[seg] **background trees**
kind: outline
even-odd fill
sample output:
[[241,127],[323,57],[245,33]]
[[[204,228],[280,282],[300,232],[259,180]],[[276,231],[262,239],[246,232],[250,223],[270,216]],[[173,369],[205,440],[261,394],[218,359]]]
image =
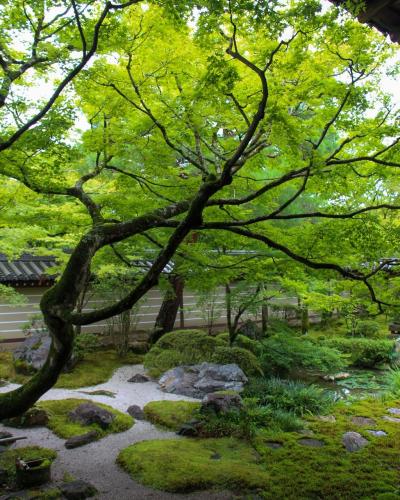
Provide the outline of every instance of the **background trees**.
[[[306,265],[323,280],[337,274],[364,286],[379,308],[392,302],[389,291],[379,296],[374,288],[381,285],[382,257],[391,257],[398,241],[396,171],[399,166],[399,140],[395,106],[378,88],[383,72],[397,72],[386,64],[393,51],[378,35],[331,10],[321,14],[318,4],[303,1],[287,7],[261,3],[237,2],[205,2],[199,10],[181,9],[169,2],[149,5],[118,4],[68,3],[54,22],[60,29],[42,50],[44,59],[53,45],[54,64],[67,75],[39,111],[25,98],[14,103],[11,95],[5,99],[5,128],[0,169],[9,186],[20,185],[26,195],[16,209],[4,209],[5,234],[17,220],[23,235],[30,220],[26,210],[29,204],[46,215],[22,242],[51,252],[66,245],[73,250],[56,285],[44,296],[41,307],[54,341],[47,365],[24,388],[1,397],[0,418],[23,411],[54,383],[72,348],[74,327],[105,319],[128,310],[158,281],[161,272],[176,252],[191,253],[222,242],[227,249],[244,248],[258,252],[268,250],[268,262],[292,273]],[[76,311],[77,300],[94,268],[116,251],[128,259],[151,248],[157,251],[150,265],[124,297],[94,312]],[[41,14],[18,5],[22,32],[37,33]],[[78,114],[84,114],[90,127],[80,135],[70,127]],[[39,82],[53,59],[36,63],[33,82]],[[196,250],[190,249],[192,231],[198,233]],[[73,88],[59,100],[61,91],[73,80]],[[3,53],[10,59],[22,57],[11,49]],[[19,76],[18,86],[30,83]],[[57,85],[57,75],[47,78]],[[11,78],[3,65],[4,79]],[[29,22],[34,12],[38,22]],[[78,64],[73,55],[80,50]]]

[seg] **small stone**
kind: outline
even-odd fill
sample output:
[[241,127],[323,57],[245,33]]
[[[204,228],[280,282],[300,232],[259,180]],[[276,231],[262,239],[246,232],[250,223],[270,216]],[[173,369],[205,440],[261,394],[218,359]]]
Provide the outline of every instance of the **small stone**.
[[97,491],[95,487],[89,483],[81,480],[77,480],[69,482],[63,483],[59,486],[61,491],[65,498],[69,500],[83,500],[87,498],[92,497],[96,495]]
[[212,454],[212,456],[211,454],[210,459],[215,460],[220,460],[222,458],[220,454],[216,453]]
[[12,433],[11,433],[7,431],[1,431],[0,434],[0,440],[3,439],[5,439],[13,437]]
[[284,446],[283,445],[283,444],[279,442],[269,441],[265,443],[267,447],[268,447],[272,449],[278,449]]
[[387,433],[385,431],[379,430],[367,430],[368,433],[377,437],[382,437],[387,436]]
[[150,379],[148,376],[141,374],[136,374],[128,380],[128,382],[133,383],[145,383],[150,381]]
[[299,431],[298,430],[298,434],[302,434],[301,435],[309,437],[314,435],[314,432],[310,429],[303,429]]
[[196,437],[198,436],[200,431],[203,424],[203,422],[202,421],[193,419],[183,424],[180,428],[176,433],[177,435],[189,437]]
[[303,438],[298,441],[300,445],[311,447],[322,447],[326,444],[322,441],[317,439],[309,438]]
[[90,402],[81,404],[68,414],[71,421],[81,423],[79,424],[85,425],[98,424],[103,429],[107,429],[111,424],[115,418],[115,415],[109,411]]
[[376,425],[376,421],[374,419],[366,417],[359,416],[355,416],[351,418],[352,423],[359,426],[374,426]]
[[352,375],[350,373],[344,372],[338,372],[340,373],[329,375],[328,375],[323,376],[323,379],[327,381],[332,381],[343,380],[348,378]]
[[134,418],[138,420],[146,420],[146,417],[144,411],[137,405],[131,405],[127,410],[128,414]]
[[347,451],[352,452],[358,451],[364,447],[369,443],[368,440],[361,436],[359,433],[355,432],[345,432],[347,433],[343,434],[342,440],[343,444],[347,450]]
[[400,415],[400,409],[398,408],[389,408],[387,411],[392,414],[396,415]]
[[85,434],[80,435],[71,437],[65,442],[65,446],[67,449],[71,449],[86,445],[87,444],[96,440],[98,436],[98,435],[97,431],[93,430]]
[[328,423],[335,423],[336,421],[336,417],[333,415],[322,415],[317,417],[320,421]]
[[387,421],[394,423],[400,423],[400,418],[393,417],[387,416],[383,416],[382,418]]

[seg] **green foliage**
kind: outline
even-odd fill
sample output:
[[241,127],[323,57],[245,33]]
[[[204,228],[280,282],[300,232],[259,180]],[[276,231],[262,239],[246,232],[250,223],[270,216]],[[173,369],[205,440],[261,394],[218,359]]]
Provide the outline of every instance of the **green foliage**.
[[[20,448],[8,449],[0,454],[0,469],[5,471],[6,475],[6,479],[3,484],[0,484],[0,494],[3,493],[2,486],[10,487],[14,486],[16,475],[15,462],[17,457],[27,461],[42,458],[46,459],[47,464],[55,459],[57,455],[56,451],[47,448],[43,448],[36,446],[29,446]],[[39,497],[44,499],[47,497]],[[58,496],[53,498],[59,498]]]
[[27,381],[30,377],[21,373],[17,372],[17,370],[13,358],[12,352],[6,351],[0,352],[0,380],[6,380],[12,382],[19,383],[23,383]]
[[301,416],[309,414],[319,414],[327,412],[333,404],[333,394],[315,385],[308,385],[301,382],[289,380],[282,380],[278,378],[256,378],[250,380],[249,384],[245,387],[243,394],[244,397],[256,398],[259,405],[269,407],[275,410],[281,410]]
[[223,341],[211,336],[204,332],[199,330],[179,330],[164,335],[150,350],[145,356],[144,361],[144,365],[151,375],[155,377],[160,376],[163,372],[176,366],[187,364],[195,364],[206,361],[211,361],[213,355],[217,347],[222,344],[223,346]]
[[181,401],[171,401],[166,400],[162,401],[153,401],[145,405],[143,409],[148,420],[154,424],[158,425],[177,431],[185,423],[192,419],[195,412],[200,408],[201,404],[197,402]]
[[15,305],[20,305],[24,304],[28,301],[27,300],[26,296],[22,294],[17,292],[13,287],[0,284],[0,302]]
[[355,336],[360,337],[372,338],[376,338],[379,334],[380,329],[380,325],[378,322],[371,320],[360,320],[356,326],[355,329]]
[[348,355],[351,363],[353,366],[365,368],[373,368],[383,364],[392,364],[397,358],[394,348],[394,342],[391,340],[359,338],[343,338],[338,337],[325,340],[323,345],[336,349],[342,353]]
[[276,334],[263,341],[263,351],[261,357],[261,362],[264,373],[273,375],[274,374],[282,375],[299,370],[308,370],[322,372],[332,372],[342,370],[346,365],[345,359],[335,347],[334,345],[316,344],[303,337],[299,337],[293,334],[289,335],[285,334]]
[[212,356],[211,361],[218,364],[237,364],[243,371],[247,375],[249,376],[264,375],[258,359],[254,354],[246,349],[239,347],[221,346],[217,348]]
[[118,457],[118,463],[131,475],[133,479],[151,487],[165,491],[181,493],[210,488],[236,490],[242,493],[260,488],[266,488],[269,475],[257,462],[257,457],[252,447],[247,444],[232,438],[197,440],[191,439],[143,441],[130,446],[121,451]]
[[389,392],[396,396],[400,396],[400,369],[398,368],[394,368],[389,371],[387,375],[387,380],[388,388]]
[[97,424],[93,424],[86,426],[73,422],[69,418],[69,413],[81,404],[90,401],[83,399],[63,399],[65,400],[44,401],[40,402],[37,406],[46,410],[49,416],[49,420],[47,427],[53,431],[58,436],[65,439],[86,433],[92,430],[96,430],[98,440],[109,434],[123,432],[132,427],[134,421],[132,417],[117,410],[107,405],[95,402],[95,404],[113,413],[116,417],[107,429],[102,428]]
[[98,350],[99,346],[99,338],[97,335],[89,333],[81,333],[75,337],[74,341],[74,345],[73,354],[76,360],[83,360],[89,353],[93,353],[94,351]]
[[[262,346],[260,342],[249,338],[242,334],[238,334],[235,338],[232,347],[239,347],[250,351],[257,356],[259,356],[262,350]],[[229,333],[222,333],[218,335],[218,339],[223,339],[227,344],[229,341]]]

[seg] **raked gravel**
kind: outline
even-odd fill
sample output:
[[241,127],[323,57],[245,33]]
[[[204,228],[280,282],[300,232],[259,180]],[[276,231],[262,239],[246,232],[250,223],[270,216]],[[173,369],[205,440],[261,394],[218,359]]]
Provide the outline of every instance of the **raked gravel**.
[[[38,445],[56,450],[58,455],[52,466],[52,477],[56,482],[62,481],[66,475],[74,478],[88,481],[98,489],[99,493],[95,498],[102,499],[134,500],[145,499],[168,499],[185,498],[203,500],[226,500],[238,497],[228,492],[215,493],[211,492],[202,492],[187,494],[170,494],[157,491],[143,486],[132,480],[116,463],[116,458],[120,450],[133,443],[145,440],[156,439],[177,439],[176,434],[158,429],[150,423],[142,421],[136,421],[133,427],[126,432],[109,435],[100,440],[76,449],[65,449],[64,444],[65,440],[59,438],[46,428],[37,428],[18,430],[13,429],[0,424],[0,430],[8,430],[14,434],[27,436],[27,440],[17,441],[14,446],[19,447],[30,445]],[[107,404],[123,412],[131,405],[137,405],[143,408],[148,402],[160,400],[180,400],[195,401],[195,399],[162,392],[156,382],[136,383],[127,382],[129,378],[138,373],[144,374],[144,369],[142,365],[123,366],[114,372],[113,376],[105,384],[71,390],[67,389],[51,389],[40,400],[57,400],[71,398],[89,399],[96,402]],[[80,391],[90,391],[106,390],[115,393],[115,397],[92,395],[85,394]],[[15,383],[0,387],[0,392],[6,392],[18,387]]]

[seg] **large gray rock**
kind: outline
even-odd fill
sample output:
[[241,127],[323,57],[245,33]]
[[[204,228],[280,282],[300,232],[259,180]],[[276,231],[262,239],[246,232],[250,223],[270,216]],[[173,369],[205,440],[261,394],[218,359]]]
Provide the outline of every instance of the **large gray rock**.
[[[44,332],[40,332],[29,334],[21,345],[17,347],[13,354],[13,358],[17,368],[22,372],[32,372],[40,370],[46,362],[51,344],[51,338],[45,330]],[[76,362],[73,355],[65,367],[64,371],[70,371],[75,366]]]
[[72,449],[83,446],[97,440],[98,436],[98,432],[94,430],[87,433],[81,435],[75,436],[72,437],[66,440],[64,445],[68,449]]
[[242,400],[239,394],[235,393],[230,394],[228,393],[217,393],[219,392],[207,394],[202,401],[202,405],[200,411],[204,413],[212,412],[218,414],[223,414],[233,410],[240,410],[243,405]]
[[347,450],[347,451],[352,452],[353,452],[357,451],[368,445],[369,441],[356,432],[345,432],[347,433],[343,434],[342,440],[343,444]]
[[79,406],[69,413],[69,417],[73,422],[77,422],[83,425],[99,424],[101,428],[106,429],[109,427],[115,418],[115,415],[109,411],[94,404],[89,402],[80,404]]
[[198,365],[176,367],[164,373],[159,380],[159,384],[162,389],[167,392],[198,398],[203,398],[206,394],[218,391],[230,390],[239,392],[243,390],[243,386],[247,382],[247,378],[242,370],[235,364],[222,365],[209,363],[203,363]]

